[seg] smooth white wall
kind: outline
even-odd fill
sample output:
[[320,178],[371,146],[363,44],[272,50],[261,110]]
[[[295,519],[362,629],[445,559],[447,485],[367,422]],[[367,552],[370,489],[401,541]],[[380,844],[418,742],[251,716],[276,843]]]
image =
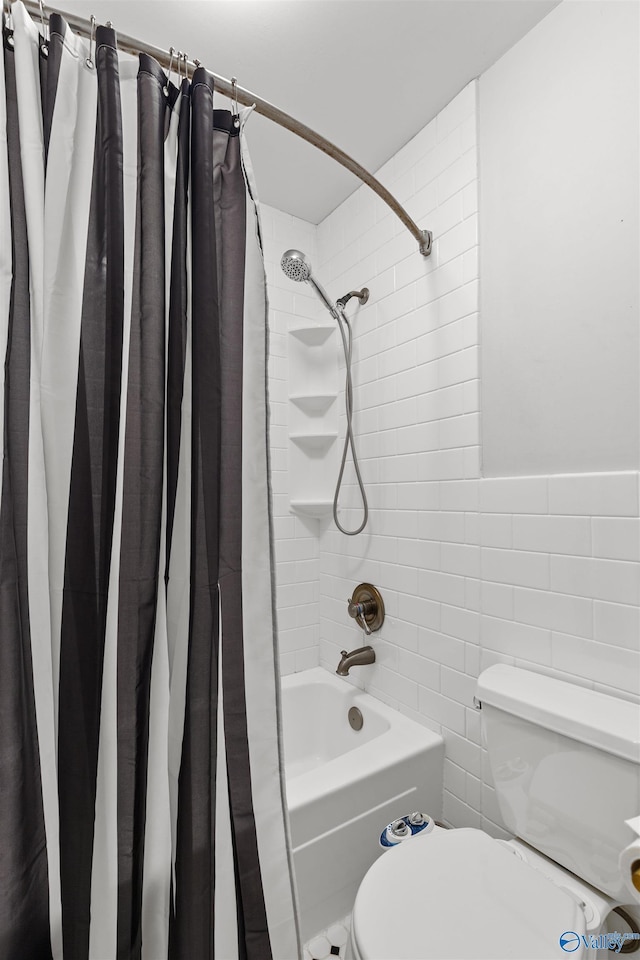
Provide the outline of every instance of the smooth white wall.
[[483,475],[492,476],[637,469],[640,464],[639,209],[638,144],[639,130],[638,3],[565,0],[479,79],[480,224],[482,352]]

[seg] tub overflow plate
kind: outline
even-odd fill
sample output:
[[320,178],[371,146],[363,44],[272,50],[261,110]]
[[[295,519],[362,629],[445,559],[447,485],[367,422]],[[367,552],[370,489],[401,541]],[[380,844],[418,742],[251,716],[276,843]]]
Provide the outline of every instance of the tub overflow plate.
[[356,731],[361,730],[364,722],[362,714],[359,708],[352,706],[348,712],[348,718],[350,726]]

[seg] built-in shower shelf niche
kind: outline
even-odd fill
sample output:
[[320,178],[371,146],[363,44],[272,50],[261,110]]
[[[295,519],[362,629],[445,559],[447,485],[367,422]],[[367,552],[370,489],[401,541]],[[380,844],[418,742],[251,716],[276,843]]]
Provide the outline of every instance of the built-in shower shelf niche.
[[289,399],[307,415],[315,415],[323,413],[327,410],[336,399],[336,393],[316,393],[312,394],[301,394],[291,395]]
[[305,324],[307,325],[294,326],[289,328],[289,333],[308,346],[315,346],[324,344],[336,330],[336,324]]
[[288,454],[290,502],[291,512],[303,517],[319,520],[330,518],[338,465],[338,405],[336,401],[339,394],[337,325],[333,322],[314,322],[298,316],[288,328]]
[[290,500],[290,508],[292,512],[316,518],[322,518],[330,515],[333,505],[332,500]]
[[337,439],[337,431],[333,432],[297,433],[290,433],[290,439],[299,446],[307,449],[311,452],[315,452],[322,451]]

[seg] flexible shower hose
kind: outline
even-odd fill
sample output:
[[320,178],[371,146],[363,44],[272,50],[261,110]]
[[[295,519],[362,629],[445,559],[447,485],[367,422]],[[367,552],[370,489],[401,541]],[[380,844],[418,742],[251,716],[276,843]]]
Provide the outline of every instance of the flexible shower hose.
[[[352,347],[352,329],[342,306],[339,304],[335,314],[341,336],[345,359],[346,370],[345,393],[346,428],[344,444],[333,504],[333,519],[339,531],[348,536],[354,536],[362,532],[368,522],[368,503],[358,461],[352,427],[353,403],[353,393],[351,371]],[[338,503],[349,446],[351,447],[352,458],[356,476],[362,499],[363,509],[363,518],[361,524],[355,529],[349,530],[342,526],[338,519]],[[348,331],[345,336],[344,325]]]

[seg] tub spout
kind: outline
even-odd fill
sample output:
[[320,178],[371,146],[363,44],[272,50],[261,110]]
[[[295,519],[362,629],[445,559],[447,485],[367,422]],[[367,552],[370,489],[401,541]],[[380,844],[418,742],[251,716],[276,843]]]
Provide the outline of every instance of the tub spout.
[[367,645],[349,652],[345,650],[341,650],[341,660],[336,670],[336,674],[340,676],[348,676],[351,667],[358,665],[368,665],[375,662],[375,652],[372,647]]

